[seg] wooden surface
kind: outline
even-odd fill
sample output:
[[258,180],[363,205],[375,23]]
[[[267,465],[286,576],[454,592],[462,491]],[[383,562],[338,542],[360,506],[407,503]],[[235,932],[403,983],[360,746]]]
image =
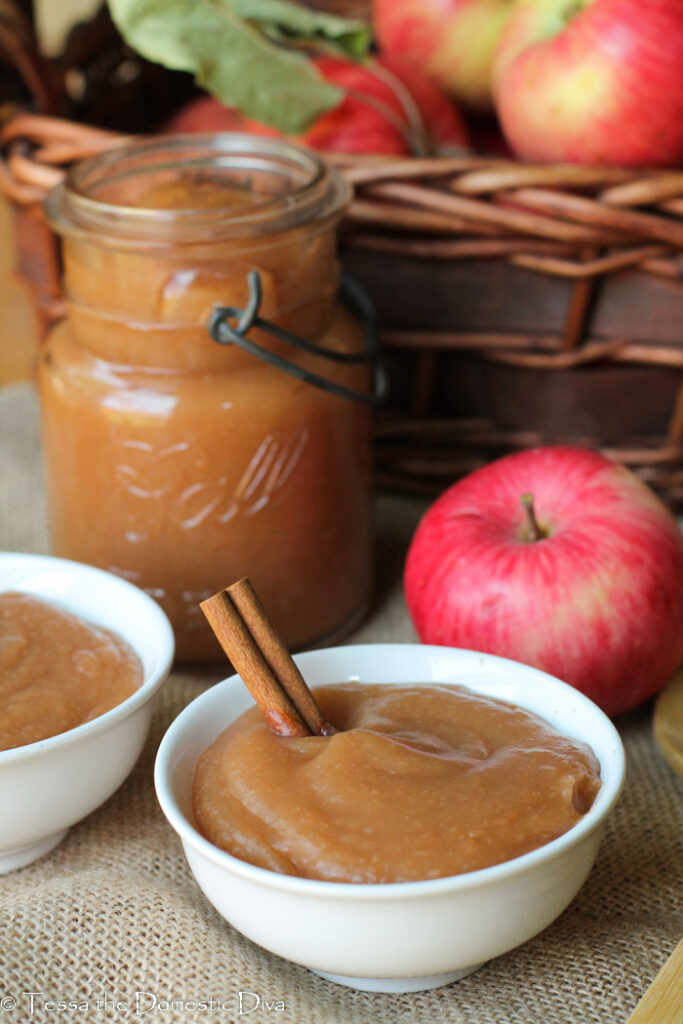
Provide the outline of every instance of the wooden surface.
[[[654,738],[659,748],[672,768],[683,778],[683,669],[680,669],[658,697],[655,706],[653,721]],[[680,1019],[683,1023],[683,1012]]]
[[682,939],[653,982],[632,1014],[628,1019],[627,1024],[681,1024],[683,1020],[683,939]]

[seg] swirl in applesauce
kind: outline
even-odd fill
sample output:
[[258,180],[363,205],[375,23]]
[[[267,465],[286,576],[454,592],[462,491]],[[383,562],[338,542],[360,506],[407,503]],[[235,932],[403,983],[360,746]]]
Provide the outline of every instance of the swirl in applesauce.
[[378,685],[346,683],[313,689],[324,716],[340,731],[329,737],[282,738],[268,731],[257,707],[238,718],[199,758],[193,780],[193,808],[199,831],[213,844],[252,864],[286,874],[347,883],[385,883],[430,879],[472,871],[509,860],[547,843],[566,832],[589,810],[600,787],[599,765],[590,747],[557,733],[546,721],[521,708],[450,685]]
[[6,750],[33,743],[70,730],[103,714],[122,702],[139,688],[143,679],[142,665],[136,654],[122,638],[108,630],[88,622],[55,605],[24,593],[0,592],[0,750]]

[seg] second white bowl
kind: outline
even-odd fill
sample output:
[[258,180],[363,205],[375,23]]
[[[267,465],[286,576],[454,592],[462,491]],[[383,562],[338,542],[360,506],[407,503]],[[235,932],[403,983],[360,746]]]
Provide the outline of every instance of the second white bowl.
[[0,751],[0,874],[22,867],[49,851],[61,841],[69,827],[95,809],[114,792],[132,770],[148,734],[152,710],[152,698],[166,678],[173,658],[174,643],[171,625],[161,608],[139,588],[105,571],[67,560],[30,554],[0,553],[0,591],[18,590],[52,602],[85,619],[116,632],[135,650],[143,666],[143,683],[130,697],[104,714],[69,731],[21,747]]

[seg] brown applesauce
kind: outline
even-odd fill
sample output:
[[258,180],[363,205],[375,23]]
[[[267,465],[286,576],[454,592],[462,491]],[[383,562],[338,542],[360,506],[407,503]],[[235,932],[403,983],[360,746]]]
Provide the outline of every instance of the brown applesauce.
[[139,658],[123,639],[109,630],[88,622],[56,605],[24,593],[4,592],[0,594],[0,750],[8,750],[64,733],[109,711],[134,693],[143,682],[143,670]]
[[446,685],[378,685],[347,683],[313,688],[325,717],[341,731],[329,737],[281,738],[267,730],[258,708],[252,708],[233,723],[200,757],[193,778],[193,809],[199,831],[213,844],[252,864],[286,874],[346,883],[385,883],[431,879],[480,869],[517,857],[565,833],[589,810],[600,787],[599,763],[588,746],[558,734],[548,723],[519,707],[472,693],[463,687]]
[[[62,237],[68,317],[52,333],[43,351],[39,372],[52,547],[55,554],[108,569],[143,588],[162,605],[173,625],[179,660],[208,660],[223,657],[198,604],[231,581],[249,575],[289,648],[316,645],[348,632],[368,606],[372,578],[371,473],[371,417],[368,406],[330,393],[232,345],[218,345],[206,328],[216,306],[247,307],[249,272],[258,271],[263,292],[259,315],[329,351],[355,357],[366,345],[357,321],[337,300],[339,275],[334,228],[350,196],[348,186],[312,154],[279,141],[197,136],[139,142],[82,163],[47,201],[48,218]],[[332,362],[252,327],[247,336],[269,351],[335,384],[367,393],[371,378],[367,363]]]

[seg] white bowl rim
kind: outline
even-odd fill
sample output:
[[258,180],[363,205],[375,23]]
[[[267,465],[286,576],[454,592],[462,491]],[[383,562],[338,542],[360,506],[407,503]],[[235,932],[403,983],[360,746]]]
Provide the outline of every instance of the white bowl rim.
[[[131,715],[152,696],[163,683],[173,662],[175,650],[175,639],[169,619],[161,608],[145,591],[128,581],[105,570],[82,563],[53,556],[7,551],[0,551],[0,570],[6,561],[15,561],[19,564],[48,564],[71,572],[75,567],[79,574],[101,580],[106,579],[107,585],[120,586],[121,590],[134,594],[136,599],[145,602],[159,633],[159,651],[154,665],[138,689],[126,699],[103,714],[74,728],[39,741],[0,751],[0,769],[9,764],[59,748],[67,747],[108,729]],[[87,613],[78,613],[87,622]],[[18,582],[12,589],[22,590]]]
[[181,731],[185,714],[194,706],[209,701],[217,688],[231,684],[240,676],[234,674],[213,685],[186,705],[171,724],[163,737],[155,758],[154,779],[158,799],[165,816],[180,839],[216,865],[255,883],[311,896],[374,900],[436,896],[464,889],[476,889],[525,872],[564,853],[580,843],[601,826],[619,798],[625,779],[625,752],[618,732],[608,716],[592,701],[574,687],[545,672],[499,656],[459,648],[413,643],[369,643],[310,651],[294,656],[297,663],[305,662],[309,657],[368,649],[407,647],[429,654],[464,653],[501,666],[512,664],[567,691],[576,701],[577,710],[588,709],[597,716],[614,746],[615,759],[612,778],[602,785],[594,804],[582,819],[559,837],[522,855],[483,869],[434,879],[389,883],[355,883],[324,881],[279,873],[246,862],[220,849],[203,837],[178,808],[169,784],[169,768],[176,734]]

